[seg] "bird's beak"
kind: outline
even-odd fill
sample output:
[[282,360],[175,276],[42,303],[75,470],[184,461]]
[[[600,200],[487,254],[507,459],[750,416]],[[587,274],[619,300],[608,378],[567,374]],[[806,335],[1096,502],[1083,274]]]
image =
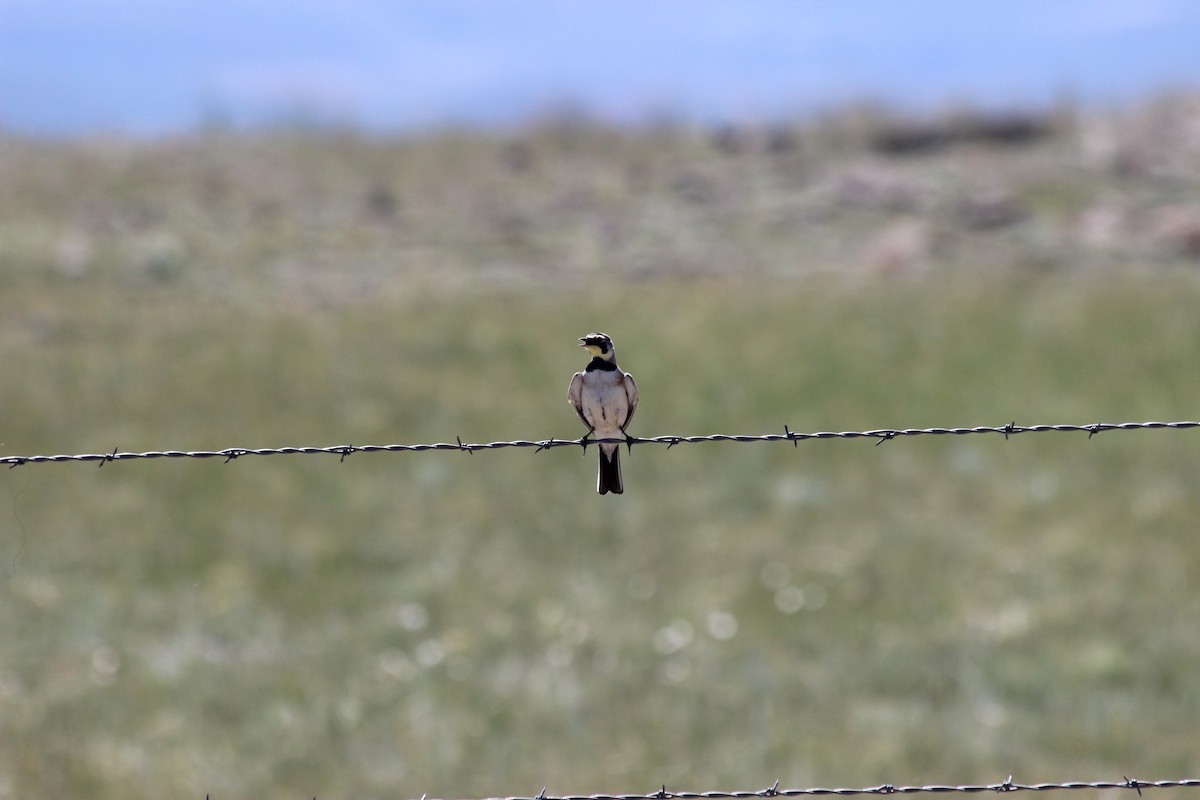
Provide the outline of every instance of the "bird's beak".
[[584,338],[580,338],[579,341],[580,342],[579,346],[581,347],[585,347],[586,345],[586,341]]

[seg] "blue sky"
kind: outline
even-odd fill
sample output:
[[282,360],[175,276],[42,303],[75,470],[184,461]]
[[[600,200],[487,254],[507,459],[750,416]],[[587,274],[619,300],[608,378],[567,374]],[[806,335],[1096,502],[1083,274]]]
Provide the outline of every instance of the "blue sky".
[[1088,102],[1119,102],[1152,91],[1200,85],[1200,1],[1184,0],[734,0],[718,2],[662,0],[443,0],[240,0],[236,3],[190,0],[0,0],[0,126],[27,133],[73,134],[97,131],[154,134],[183,130],[209,118],[250,125],[296,118],[401,130],[446,124],[506,125],[555,108],[575,107],[612,120],[634,122],[665,113],[703,120],[760,119],[795,114],[864,98],[923,108],[955,101],[1007,107],[1047,103],[1067,95]]

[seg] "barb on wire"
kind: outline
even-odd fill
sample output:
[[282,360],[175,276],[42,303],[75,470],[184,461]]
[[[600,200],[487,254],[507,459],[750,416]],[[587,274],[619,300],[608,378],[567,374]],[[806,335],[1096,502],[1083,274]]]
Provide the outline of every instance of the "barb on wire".
[[[486,800],[738,800],[752,798],[792,797],[825,795],[846,796],[936,793],[1039,792],[1057,790],[1091,790],[1133,789],[1141,796],[1143,789],[1200,788],[1200,779],[1142,781],[1128,778],[1118,781],[1067,782],[1026,784],[1015,783],[1011,775],[1003,783],[972,785],[946,785],[900,786],[889,784],[864,788],[814,788],[780,789],[778,781],[766,789],[735,791],[669,791],[665,786],[651,793],[572,795],[551,795],[545,787],[538,794],[525,797],[491,798]],[[421,800],[435,800],[424,795]]]
[[99,467],[109,462],[141,459],[218,458],[227,463],[245,456],[332,454],[344,461],[348,455],[358,453],[456,451],[472,454],[476,451],[510,448],[531,448],[538,452],[560,447],[583,446],[600,443],[661,444],[669,449],[683,443],[722,442],[748,443],[753,442],[790,442],[796,447],[800,441],[835,439],[873,439],[876,445],[902,437],[941,435],[1001,434],[1006,439],[1018,434],[1054,432],[1086,432],[1089,438],[1104,431],[1161,429],[1180,430],[1200,427],[1200,421],[1146,422],[1039,425],[1022,426],[1013,422],[1000,426],[914,428],[832,432],[796,432],[785,425],[783,434],[745,435],[716,434],[687,436],[665,435],[646,437],[521,440],[469,443],[456,436],[456,441],[425,444],[353,445],[256,448],[233,447],[220,450],[123,452],[116,449],[105,453],[16,456],[0,456],[0,465],[14,467],[29,464],[99,461]]

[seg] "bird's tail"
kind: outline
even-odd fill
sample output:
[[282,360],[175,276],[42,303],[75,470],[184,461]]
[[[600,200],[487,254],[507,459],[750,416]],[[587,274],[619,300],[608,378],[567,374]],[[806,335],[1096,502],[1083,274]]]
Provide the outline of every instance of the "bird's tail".
[[600,446],[599,454],[598,492],[602,495],[609,493],[623,494],[623,487],[619,456],[619,446],[612,446],[612,453],[605,453],[605,446]]

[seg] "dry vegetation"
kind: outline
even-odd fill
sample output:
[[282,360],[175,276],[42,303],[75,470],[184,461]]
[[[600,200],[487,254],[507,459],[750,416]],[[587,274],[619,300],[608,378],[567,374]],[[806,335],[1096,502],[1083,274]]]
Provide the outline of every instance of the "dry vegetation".
[[509,136],[454,133],[415,139],[372,139],[349,131],[287,132],[245,135],[214,131],[178,140],[58,142],[1,140],[0,245],[6,284],[71,280],[138,286],[182,286],[226,299],[271,297],[321,305],[424,289],[584,287],[598,280],[712,277],[784,279],[830,274],[866,280],[885,275],[957,274],[1016,270],[1096,272],[1200,261],[1200,101],[1185,95],[1123,112],[1062,112],[1046,117],[992,117],[964,114],[917,125],[863,110],[790,126],[622,131],[567,120],[549,122]]

